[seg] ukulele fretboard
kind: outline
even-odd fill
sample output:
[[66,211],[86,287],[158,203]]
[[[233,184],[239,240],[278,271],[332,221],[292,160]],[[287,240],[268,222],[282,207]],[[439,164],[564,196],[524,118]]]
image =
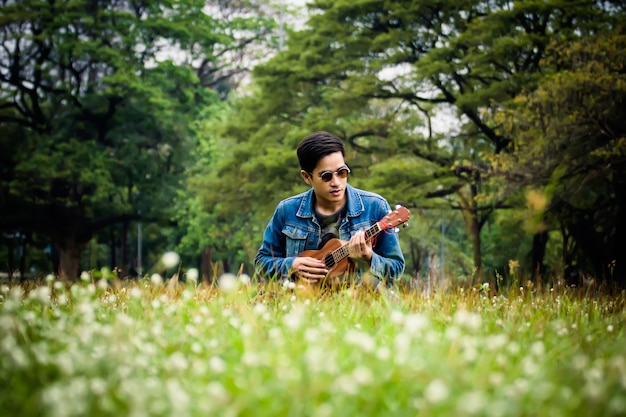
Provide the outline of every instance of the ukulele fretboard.
[[[331,268],[349,255],[348,248],[348,244],[344,244],[344,245],[328,254],[325,256],[324,261],[325,265],[329,268]],[[378,234],[381,230],[378,222],[372,226],[365,231],[366,240],[369,240]]]

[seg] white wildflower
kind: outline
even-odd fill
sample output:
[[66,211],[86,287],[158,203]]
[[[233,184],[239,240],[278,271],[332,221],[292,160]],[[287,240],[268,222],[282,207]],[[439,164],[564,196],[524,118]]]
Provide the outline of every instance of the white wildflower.
[[80,276],[81,281],[85,282],[89,282],[91,280],[91,276],[90,275],[87,271],[83,271]]
[[358,393],[359,388],[353,379],[352,375],[341,375],[333,382],[333,389],[339,392],[349,395],[354,395]]
[[159,286],[163,284],[163,279],[161,275],[157,273],[155,273],[151,275],[151,284],[155,286]]
[[427,401],[431,403],[438,403],[443,401],[447,399],[449,395],[449,389],[447,385],[440,379],[435,379],[428,385],[424,392],[424,396]]
[[194,268],[190,268],[186,273],[186,280],[191,284],[197,284],[199,276],[199,272],[198,269]]
[[184,354],[180,352],[174,352],[168,359],[166,367],[173,371],[185,371],[188,367],[188,362]]
[[241,274],[239,277],[239,281],[240,281],[242,285],[249,286],[251,283],[251,279],[249,275],[245,274]]
[[356,330],[349,330],[346,334],[345,339],[346,343],[353,345],[357,347],[361,350],[365,352],[373,352],[376,346],[375,340],[368,334],[364,332]]
[[256,303],[253,308],[253,312],[257,315],[262,316],[267,310],[266,306],[262,303]]
[[536,341],[531,345],[530,352],[536,356],[538,357],[542,357],[545,353],[545,349],[544,344],[540,341]]
[[221,404],[228,402],[229,398],[228,392],[221,383],[217,382],[218,381],[213,381],[207,385],[207,391],[212,398],[212,399]]
[[397,310],[393,310],[391,313],[390,317],[390,321],[395,324],[399,324],[403,323],[404,319],[404,313],[401,313],[403,312]]
[[292,311],[284,316],[283,319],[283,323],[284,323],[286,327],[290,328],[291,330],[295,330],[300,327],[303,321],[303,316],[300,312],[296,311]]
[[365,366],[361,365],[356,367],[352,373],[352,377],[356,383],[363,386],[372,384],[374,380],[374,376],[371,370]]
[[67,296],[64,294],[59,294],[61,295],[57,296],[57,301],[58,305],[63,306],[67,304],[68,300]]
[[221,373],[225,371],[226,369],[226,362],[220,358],[215,356],[209,360],[209,365],[212,371],[216,373]]
[[166,268],[172,268],[178,265],[180,260],[180,258],[179,254],[173,251],[169,251],[164,253],[161,259],[162,264]]
[[429,322],[428,318],[424,315],[416,313],[405,316],[404,321],[404,331],[410,334],[414,334],[419,332],[428,326]]
[[388,360],[391,356],[391,351],[388,347],[384,346],[379,348],[378,348],[376,352],[376,356],[379,360],[384,361]]
[[237,280],[235,275],[230,273],[226,273],[221,275],[218,281],[218,286],[221,291],[225,293],[231,293],[236,290],[238,285]]
[[462,310],[458,310],[453,317],[454,322],[460,326],[465,328],[471,331],[476,331],[481,327],[482,323],[482,319],[479,315],[475,313]]
[[614,330],[613,324],[612,326],[611,324],[607,326],[607,331],[609,332],[613,332]]
[[130,294],[130,296],[133,298],[137,299],[141,298],[142,294],[142,290],[139,287],[135,286],[131,289]]
[[507,344],[509,340],[507,334],[497,334],[488,336],[485,340],[485,343],[488,349],[492,351],[496,351],[502,349]]
[[49,304],[50,300],[50,288],[45,286],[42,286],[37,288],[29,293],[29,298],[35,300],[44,305],[45,305]]
[[481,391],[476,391],[476,390],[464,394],[461,396],[457,404],[458,410],[460,413],[473,415],[481,413],[484,409],[487,404],[485,396]]

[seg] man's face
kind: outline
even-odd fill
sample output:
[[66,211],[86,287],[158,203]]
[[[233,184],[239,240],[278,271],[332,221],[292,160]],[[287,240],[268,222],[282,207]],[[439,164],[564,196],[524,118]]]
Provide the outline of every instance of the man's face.
[[[312,186],[317,200],[318,209],[325,209],[329,211],[333,211],[340,208],[346,200],[345,191],[348,177],[342,178],[336,173],[347,168],[343,155],[340,151],[327,155],[319,160],[312,173],[308,173],[305,171],[300,171],[306,183]],[[323,174],[328,178],[330,172],[332,177],[327,183],[319,176]]]

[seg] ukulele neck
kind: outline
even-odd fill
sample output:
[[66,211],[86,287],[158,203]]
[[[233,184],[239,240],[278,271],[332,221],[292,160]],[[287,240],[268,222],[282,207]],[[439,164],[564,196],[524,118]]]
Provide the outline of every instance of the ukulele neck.
[[[332,252],[332,257],[336,263],[349,255],[348,248],[348,242],[339,248]],[[369,227],[365,232],[365,236],[366,242],[370,240],[382,231],[377,221],[373,226]]]

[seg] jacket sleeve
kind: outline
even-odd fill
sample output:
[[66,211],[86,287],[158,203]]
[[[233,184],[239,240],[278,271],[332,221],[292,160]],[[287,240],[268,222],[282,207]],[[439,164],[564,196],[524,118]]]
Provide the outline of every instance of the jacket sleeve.
[[[401,279],[403,273],[405,268],[405,260],[400,246],[398,233],[393,230],[382,230],[376,238],[369,272],[388,286]],[[379,217],[378,220],[382,219],[390,210],[389,204],[383,199],[375,211]]]
[[285,222],[284,217],[284,205],[279,203],[263,234],[263,241],[254,259],[255,272],[268,279],[277,279],[281,280],[288,277],[295,257],[286,257],[286,238],[282,231]]

